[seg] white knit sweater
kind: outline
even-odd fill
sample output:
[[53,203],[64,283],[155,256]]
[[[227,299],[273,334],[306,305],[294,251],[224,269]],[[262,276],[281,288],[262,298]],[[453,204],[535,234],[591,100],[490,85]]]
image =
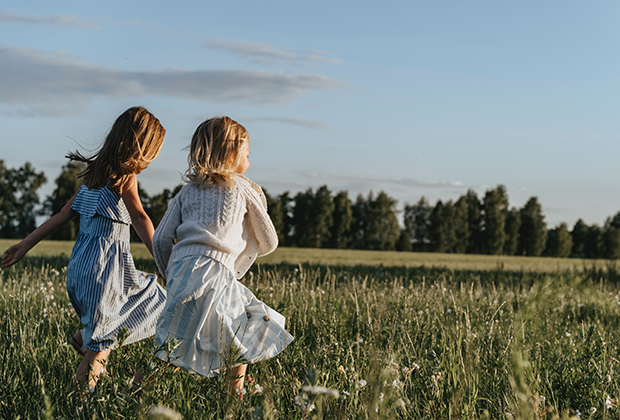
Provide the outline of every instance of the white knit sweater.
[[276,231],[267,212],[266,199],[260,187],[242,175],[235,175],[236,186],[228,187],[218,185],[204,188],[189,184],[185,185],[171,202],[153,237],[153,249],[156,262],[161,272],[165,274],[169,261],[192,255],[204,255],[222,263],[240,280],[258,256],[266,255],[276,249],[278,242]]

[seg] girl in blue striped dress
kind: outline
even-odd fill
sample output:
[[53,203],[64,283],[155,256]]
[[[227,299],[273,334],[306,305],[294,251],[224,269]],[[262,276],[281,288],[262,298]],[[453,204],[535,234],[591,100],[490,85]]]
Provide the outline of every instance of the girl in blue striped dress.
[[[240,124],[226,117],[208,119],[197,128],[191,141],[186,178],[188,182],[171,202],[154,235],[153,242],[154,257],[161,273],[166,273],[168,300],[158,321],[154,348],[160,348],[166,341],[176,339],[180,344],[169,354],[160,349],[157,356],[193,373],[209,377],[227,367],[230,392],[242,390],[247,364],[269,359],[282,351],[294,338],[284,329],[285,318],[256,298],[250,290],[239,282],[258,256],[266,255],[277,247],[277,233],[268,215],[265,195],[260,187],[242,175],[249,166],[249,142],[247,130]],[[227,355],[241,356],[236,361],[227,361]]]
[[84,179],[84,183],[62,209],[23,240],[7,249],[2,259],[2,268],[16,263],[34,246],[78,214],[80,218],[80,227],[67,270],[67,290],[71,303],[85,328],[71,337],[72,345],[85,356],[76,370],[76,381],[93,389],[111,350],[117,345],[116,336],[121,328],[126,328],[130,333],[124,344],[132,343],[153,335],[158,317],[165,303],[166,291],[156,283],[156,276],[136,270],[130,251],[130,224],[135,229],[151,253],[154,228],[140,201],[136,176],[156,158],[162,148],[165,132],[158,119],[143,107],[133,107],[121,114],[114,123],[101,148],[93,157],[87,158],[77,152],[68,154],[69,159],[86,163],[86,169],[78,175]]

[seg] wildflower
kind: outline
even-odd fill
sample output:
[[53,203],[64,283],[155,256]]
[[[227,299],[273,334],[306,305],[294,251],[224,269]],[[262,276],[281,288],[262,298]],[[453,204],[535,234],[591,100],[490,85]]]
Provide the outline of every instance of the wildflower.
[[307,411],[308,413],[314,410],[315,408],[315,404],[310,402],[306,393],[298,395],[295,398],[295,404]]
[[245,388],[238,388],[240,389],[236,389],[236,393],[243,397],[244,396],[245,396],[247,392]]
[[593,414],[597,411],[597,408],[595,407],[591,407],[590,409],[590,413]]
[[274,290],[273,287],[269,287],[269,290],[272,291]]
[[578,410],[576,410],[575,415],[575,417],[580,418],[581,418],[581,412]]
[[342,393],[347,396],[350,396],[350,393],[347,391],[343,391]]
[[397,379],[393,380],[391,387],[392,386],[394,388],[398,387],[400,384],[399,380]]
[[158,405],[160,406],[152,407],[147,413],[147,419],[152,420],[181,420],[182,416],[176,411],[170,408],[164,406]]
[[572,335],[568,332],[566,332],[565,335],[566,337],[570,337]]
[[338,372],[342,373],[343,375],[346,372],[343,366],[341,365],[339,366],[338,367]]
[[451,313],[452,311],[452,309],[448,308],[447,311],[447,313]]
[[359,382],[359,384],[361,387],[365,387],[367,384],[367,382],[363,379],[362,378]]
[[262,394],[263,392],[263,387],[258,384],[255,384],[254,388],[254,393],[257,394],[255,393]]
[[358,338],[358,343],[360,343],[360,344],[364,342],[363,338],[359,337],[361,338]]
[[607,395],[605,403],[606,410],[607,408],[608,410],[615,407],[615,403],[613,399],[608,395]]
[[58,270],[54,269],[53,268],[52,272],[55,276],[59,276],[60,274],[60,272]]
[[539,397],[540,403],[541,405],[545,405],[546,401],[546,397],[542,395]]
[[339,391],[335,389],[328,388],[321,386],[311,386],[307,385],[302,387],[302,391],[310,394],[317,395],[326,395],[331,396],[335,398],[339,398]]

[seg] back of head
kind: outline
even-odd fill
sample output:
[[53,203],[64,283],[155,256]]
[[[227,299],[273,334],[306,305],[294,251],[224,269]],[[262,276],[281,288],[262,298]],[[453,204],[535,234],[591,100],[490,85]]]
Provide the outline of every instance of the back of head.
[[224,116],[211,118],[206,120],[198,126],[192,138],[188,160],[189,167],[185,174],[186,180],[194,185],[205,187],[217,184],[227,186],[233,185],[235,170],[239,164],[242,148],[249,139],[248,131],[240,124],[228,117]]
[[109,179],[108,187],[118,192],[129,176],[139,173],[147,167],[158,155],[162,147],[165,135],[165,130],[157,119],[149,111],[142,107],[132,107],[127,110],[116,119],[100,150],[93,156],[89,158],[84,157],[78,152],[70,153],[67,157],[71,159],[87,163],[87,168],[78,175],[84,177],[84,183],[89,188],[99,188],[105,186]]

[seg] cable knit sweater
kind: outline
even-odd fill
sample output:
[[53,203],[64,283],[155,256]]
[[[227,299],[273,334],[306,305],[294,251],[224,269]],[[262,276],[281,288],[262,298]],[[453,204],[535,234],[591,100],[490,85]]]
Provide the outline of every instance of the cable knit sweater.
[[230,187],[216,185],[203,188],[190,184],[185,185],[171,202],[153,237],[153,248],[155,260],[161,272],[165,273],[169,261],[192,255],[204,255],[222,263],[239,279],[245,274],[257,257],[269,254],[276,249],[278,242],[276,231],[267,212],[266,198],[260,187],[242,175],[235,175],[236,186]]

